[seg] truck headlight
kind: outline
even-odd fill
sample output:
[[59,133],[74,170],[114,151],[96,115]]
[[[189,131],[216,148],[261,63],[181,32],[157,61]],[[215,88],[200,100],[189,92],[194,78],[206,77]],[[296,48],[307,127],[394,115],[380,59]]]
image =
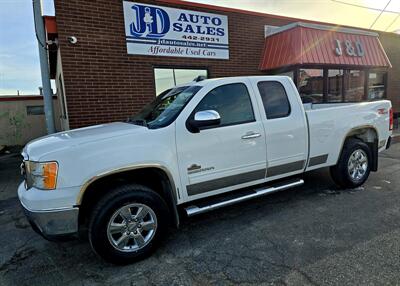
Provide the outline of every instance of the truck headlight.
[[58,167],[58,163],[54,161],[50,162],[35,162],[29,161],[27,165],[26,176],[26,181],[28,188],[33,187],[44,190],[52,190],[56,188],[57,181]]

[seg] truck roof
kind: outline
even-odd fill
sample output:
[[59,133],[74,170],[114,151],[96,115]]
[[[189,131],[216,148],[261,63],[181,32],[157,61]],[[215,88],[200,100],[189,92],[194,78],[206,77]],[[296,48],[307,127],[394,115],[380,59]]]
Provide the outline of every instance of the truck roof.
[[176,87],[183,86],[191,86],[193,85],[204,86],[211,82],[222,82],[228,80],[234,79],[238,80],[253,79],[267,79],[267,78],[271,80],[276,79],[274,80],[282,79],[291,78],[287,76],[277,75],[260,75],[258,76],[244,76],[226,77],[214,78],[206,79],[199,81],[193,81],[186,84],[183,84]]

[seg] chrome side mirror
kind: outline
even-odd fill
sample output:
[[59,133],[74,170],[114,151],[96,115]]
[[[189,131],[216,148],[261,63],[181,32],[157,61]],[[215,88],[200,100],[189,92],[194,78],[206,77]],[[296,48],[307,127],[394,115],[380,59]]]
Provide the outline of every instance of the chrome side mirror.
[[200,111],[195,113],[194,120],[203,122],[206,121],[220,121],[220,116],[218,112],[214,110],[207,110],[203,111]]
[[205,110],[203,111],[195,112],[194,119],[190,120],[189,124],[190,126],[189,130],[195,133],[199,132],[201,128],[207,127],[216,126],[220,124],[220,115],[217,111],[213,110]]

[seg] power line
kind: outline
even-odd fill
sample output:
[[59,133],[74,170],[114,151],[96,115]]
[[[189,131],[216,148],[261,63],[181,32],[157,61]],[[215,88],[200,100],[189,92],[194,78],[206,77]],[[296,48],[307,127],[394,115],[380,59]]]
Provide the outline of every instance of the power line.
[[389,0],[386,5],[381,11],[374,21],[369,28],[369,29],[373,29],[372,28],[380,17],[385,10],[388,6],[390,4],[391,0]]
[[398,14],[394,19],[387,27],[385,30],[386,31],[395,23],[400,16],[400,13],[398,13]]
[[[382,11],[381,9],[365,6],[363,5],[355,4],[343,1],[337,0],[332,0],[330,1],[334,2],[350,6],[361,8],[377,11]],[[384,12],[388,13],[399,14],[399,11],[395,11],[387,10]]]
[[[36,22],[36,20],[35,22],[37,16],[36,16],[34,12],[34,26],[35,34],[37,41],[42,48],[46,50],[48,50],[47,45],[43,44],[39,38],[37,31]],[[33,0],[32,0],[32,4],[34,5]]]

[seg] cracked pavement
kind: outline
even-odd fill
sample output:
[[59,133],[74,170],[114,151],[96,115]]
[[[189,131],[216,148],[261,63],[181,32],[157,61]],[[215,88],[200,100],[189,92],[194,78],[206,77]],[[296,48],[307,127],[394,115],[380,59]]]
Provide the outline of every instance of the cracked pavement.
[[179,230],[171,230],[160,249],[149,258],[129,266],[115,266],[104,262],[92,253],[88,241],[73,241],[60,243],[48,242],[32,231],[19,205],[16,193],[17,186],[21,180],[18,167],[20,163],[18,153],[0,156],[0,258],[0,285],[234,285],[238,284],[249,285],[400,285],[400,151],[400,144],[395,144],[380,156],[378,173],[372,173],[366,184],[354,190],[337,190],[325,170],[308,173],[304,177],[306,183],[300,187],[263,197],[184,220]]

